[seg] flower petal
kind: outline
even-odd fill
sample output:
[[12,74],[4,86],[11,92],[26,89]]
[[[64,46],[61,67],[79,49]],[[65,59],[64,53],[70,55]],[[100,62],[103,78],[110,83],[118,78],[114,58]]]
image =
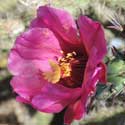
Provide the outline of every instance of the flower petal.
[[[83,85],[85,88],[91,89],[96,87],[96,81],[100,81],[99,80],[106,82],[106,69],[102,63],[101,63],[99,58],[98,57],[98,53],[97,55],[98,50],[97,49],[93,47],[92,49],[86,65],[84,76],[84,80]],[[94,77],[97,76],[99,77]]]
[[16,97],[16,101],[27,104],[31,103],[30,102],[30,100],[26,100],[25,98],[18,96]]
[[80,35],[83,43],[88,54],[89,56],[91,51],[91,50],[94,46],[97,50],[98,59],[102,60],[102,59],[106,53],[107,52],[106,47],[106,43],[104,35],[104,32],[102,27],[100,23],[96,21],[91,20],[91,19],[86,16],[80,16],[78,20],[78,23],[80,31]]
[[64,123],[69,125],[69,123],[70,125],[72,121],[75,120],[80,120],[81,118],[82,115],[83,117],[83,111],[81,115],[81,110],[83,110],[83,107],[80,99],[78,100],[73,103],[69,105],[65,113],[64,118]]
[[82,118],[85,114],[87,111],[88,101],[93,94],[94,94],[96,90],[96,86],[100,80],[101,81],[106,82],[106,69],[103,64],[103,63],[98,62],[101,60],[99,59],[98,58],[97,52],[98,52],[96,48],[93,47],[90,53],[87,64],[86,65],[84,76],[84,80],[82,86],[82,92],[81,96],[82,94],[81,99],[82,107],[79,113],[79,115],[80,113],[79,118]]
[[[93,47],[90,54],[91,54],[88,59],[85,69],[84,76],[84,80],[82,85],[83,89],[87,89],[85,90],[89,89],[89,91],[93,91],[91,90],[93,85],[94,84],[96,83],[93,82],[93,78],[94,74],[96,74],[95,70],[97,69],[97,66],[99,62],[97,59],[96,61],[97,57],[97,49]],[[98,81],[98,78],[97,79]]]
[[16,50],[12,49],[9,55],[8,62],[8,68],[10,72],[14,75],[28,76],[32,77],[34,74],[38,74],[41,70],[43,72],[45,71],[49,71],[51,67],[50,66],[48,60],[36,60],[38,59],[31,60],[25,59],[20,56]]
[[[91,96],[95,91],[97,82],[99,81],[100,77],[101,68],[100,67],[96,68],[93,72],[92,70],[92,74],[91,79],[88,80],[86,84],[84,81],[81,95],[81,98],[73,103],[70,104],[67,109],[65,113],[65,115],[64,120],[66,124],[72,124],[70,123],[74,120],[79,120],[84,117],[87,111],[87,108],[89,99]],[[84,85],[85,84],[87,85]]]
[[11,81],[11,85],[16,93],[18,94],[25,99],[29,101],[31,97],[39,93],[46,82],[45,80],[41,80],[43,79],[41,78],[37,75],[33,75],[35,76],[26,76],[28,77],[24,76],[14,76]]
[[56,61],[58,57],[61,57],[60,48],[58,41],[54,35],[49,29],[45,28],[32,28],[34,29],[29,29],[28,31],[21,34],[17,39],[15,44],[13,48],[10,52],[8,60],[8,68],[13,75],[22,75],[26,76],[30,75],[31,76],[34,74],[38,73],[38,71],[49,71],[51,67],[50,66],[48,61],[50,60],[54,60]]
[[49,29],[45,28],[32,28],[25,32],[20,35],[16,40],[16,41],[15,45],[13,49],[15,49],[20,55],[21,56],[26,59],[47,59],[56,58],[54,57],[60,55],[60,46],[58,41],[54,35]]
[[34,96],[32,100],[32,105],[39,110],[45,112],[52,113],[56,113],[61,111],[62,110],[69,104],[73,101],[77,99],[79,97],[80,93],[81,93],[80,88],[73,89],[67,88],[63,86],[58,84],[59,85],[48,84],[48,85],[46,84],[39,95]]
[[107,71],[106,64],[105,64],[101,62],[99,65],[101,67],[100,76],[100,82],[104,84],[107,82]]
[[63,39],[64,40],[65,40],[73,44],[78,44],[79,40],[77,34],[77,30],[76,25],[74,20],[69,13],[63,10],[50,7],[51,6],[42,6],[38,8],[37,18],[31,23],[31,27],[48,27],[50,29],[56,34],[60,35]]

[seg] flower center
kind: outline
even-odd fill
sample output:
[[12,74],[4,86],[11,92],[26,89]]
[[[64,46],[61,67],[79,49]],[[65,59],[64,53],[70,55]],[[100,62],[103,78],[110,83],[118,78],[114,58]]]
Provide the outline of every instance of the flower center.
[[77,54],[74,52],[71,53],[67,53],[65,57],[58,59],[59,64],[61,71],[61,78],[70,77],[71,75],[72,70],[71,63],[69,63],[75,59],[74,56]]
[[[44,79],[45,79],[54,84],[58,83],[62,83],[64,85],[69,87],[73,87],[81,85],[83,79],[83,75],[85,67],[86,61],[82,58],[76,54],[76,52],[72,51],[74,52],[68,53],[65,55],[63,53],[64,56],[60,58],[59,58],[57,62],[55,62],[51,60],[49,62],[51,69],[51,71],[45,72],[43,73]],[[77,85],[74,85],[75,84]]]

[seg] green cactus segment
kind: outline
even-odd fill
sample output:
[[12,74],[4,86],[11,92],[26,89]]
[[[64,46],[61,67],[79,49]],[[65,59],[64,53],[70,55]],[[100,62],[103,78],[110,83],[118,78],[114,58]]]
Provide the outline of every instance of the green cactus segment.
[[125,80],[125,62],[123,60],[119,60],[115,59],[111,61],[108,65],[108,82],[111,82],[113,84],[113,88],[117,91],[119,91],[124,88]]

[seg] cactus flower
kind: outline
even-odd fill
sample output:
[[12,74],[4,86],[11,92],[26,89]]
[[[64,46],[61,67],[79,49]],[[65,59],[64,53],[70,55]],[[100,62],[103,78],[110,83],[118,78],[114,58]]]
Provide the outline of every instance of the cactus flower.
[[97,85],[99,81],[105,83],[106,81],[106,69],[105,65],[102,61],[106,53],[106,42],[104,36],[104,32],[102,27],[100,23],[91,19],[86,16],[82,15],[75,21],[69,13],[63,10],[54,8],[46,5],[39,7],[36,18],[32,21],[30,26],[28,30],[20,34],[17,38],[13,47],[10,52],[8,60],[8,70],[12,73],[13,77],[11,81],[11,85],[13,89],[17,94],[17,100],[21,102],[26,103],[32,105],[36,109],[42,112],[53,113],[57,113],[61,111],[65,108],[66,109],[64,119],[64,123],[69,124],[74,120],[78,120],[82,118],[85,114],[87,109],[88,101],[91,95],[95,93]]

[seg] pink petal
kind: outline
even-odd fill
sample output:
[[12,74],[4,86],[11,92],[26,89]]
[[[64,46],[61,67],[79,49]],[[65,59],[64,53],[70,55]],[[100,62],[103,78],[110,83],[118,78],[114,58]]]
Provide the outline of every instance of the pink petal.
[[31,97],[39,93],[44,85],[46,84],[46,81],[44,80],[42,80],[42,76],[41,75],[41,79],[37,74],[33,76],[26,76],[28,77],[24,76],[14,76],[11,81],[11,85],[16,93],[20,95],[22,97],[27,100],[30,100]]
[[77,30],[76,25],[74,20],[69,13],[63,10],[50,7],[51,6],[43,6],[39,7],[37,16],[39,16],[31,23],[31,27],[47,27],[52,30],[55,34],[57,34],[63,38],[63,40],[67,41],[73,44],[78,44],[79,40],[77,36]]
[[78,88],[74,89],[67,88],[63,86],[58,84],[59,85],[47,84],[49,85],[45,85],[40,94],[33,97],[32,101],[32,105],[39,110],[45,112],[52,113],[56,113],[61,111],[62,110],[69,104],[75,100],[80,96],[81,91],[80,90],[82,89]]
[[45,28],[32,28],[25,32],[20,35],[16,40],[16,42],[14,48],[20,55],[21,56],[26,59],[48,59],[48,58],[50,59],[60,55],[60,46],[58,41],[54,35],[49,29]]
[[101,62],[99,65],[100,68],[101,66],[100,77],[100,82],[104,84],[105,83],[107,82],[107,69],[106,64],[105,64]]
[[96,85],[97,85],[99,81],[104,82],[106,82],[106,69],[103,63],[100,63],[98,57],[97,52],[98,52],[96,48],[92,48],[90,55],[88,59],[88,61],[86,65],[84,76],[84,80],[82,86],[82,92],[81,96],[82,94],[81,99],[82,107],[79,113],[80,114],[84,114],[80,116],[82,117],[80,118],[82,118],[85,113],[87,109],[88,101],[92,94],[93,95],[96,91]]
[[[91,97],[95,92],[96,90],[96,86],[100,78],[100,73],[101,69],[100,67],[91,72],[91,79],[88,78],[88,81],[85,81],[83,84],[81,96],[81,98],[73,104],[70,105],[67,110],[65,116],[65,123],[71,124],[70,123],[74,120],[80,120],[82,117],[83,119],[87,111],[87,106],[88,108],[89,101]],[[68,117],[69,116],[71,117]]]
[[69,105],[65,113],[64,119],[64,123],[69,125],[70,124],[71,124],[73,120],[80,120],[84,113],[83,114],[83,111],[81,115],[81,110],[83,110],[84,109],[82,104],[81,101],[82,100],[78,100],[73,103]]
[[45,28],[32,28],[34,29],[29,29],[28,31],[21,34],[17,39],[13,49],[10,52],[8,60],[8,68],[13,75],[17,75],[30,76],[39,72],[40,71],[47,71],[50,69],[49,60],[57,60],[57,58],[61,56],[60,49],[61,51],[58,41],[54,35],[51,31]]
[[92,70],[91,76],[92,75],[90,80],[89,77],[87,83],[84,82],[83,84],[82,91],[80,99],[69,105],[68,109],[66,110],[65,117],[65,123],[69,124],[74,120],[79,120],[84,117],[87,111],[88,102],[92,94],[93,96],[94,92],[95,94],[96,86],[100,78],[100,74],[101,68],[100,67],[96,68],[93,72]]
[[25,98],[18,96],[16,97],[16,101],[27,104],[31,103],[30,102],[30,100],[26,100]]
[[34,75],[39,73],[39,71],[44,71],[42,72],[47,71],[51,70],[50,69],[49,63],[48,60],[28,60],[21,57],[16,50],[12,49],[9,55],[8,62],[8,68],[10,72],[14,75],[28,76],[32,77]]
[[[88,61],[86,65],[84,76],[84,80],[83,85],[85,88],[90,88],[88,89],[95,88],[96,86],[97,81],[101,80],[102,81],[106,81],[106,70],[105,66],[101,63],[100,64],[100,59],[98,57],[97,51],[98,52],[96,48],[92,48],[90,55],[88,59]],[[96,77],[97,76],[99,77]]]
[[102,27],[100,23],[96,21],[91,20],[91,19],[86,16],[80,16],[78,20],[78,24],[80,29],[80,35],[83,43],[85,47],[88,54],[89,56],[91,51],[91,50],[94,46],[97,50],[98,59],[102,60],[102,59],[106,53],[107,52],[106,47],[106,41],[104,36],[104,32]]
[[35,18],[31,21],[30,28],[37,28],[35,27],[40,28],[46,28],[47,27],[43,22],[41,19],[42,18],[37,17]]

